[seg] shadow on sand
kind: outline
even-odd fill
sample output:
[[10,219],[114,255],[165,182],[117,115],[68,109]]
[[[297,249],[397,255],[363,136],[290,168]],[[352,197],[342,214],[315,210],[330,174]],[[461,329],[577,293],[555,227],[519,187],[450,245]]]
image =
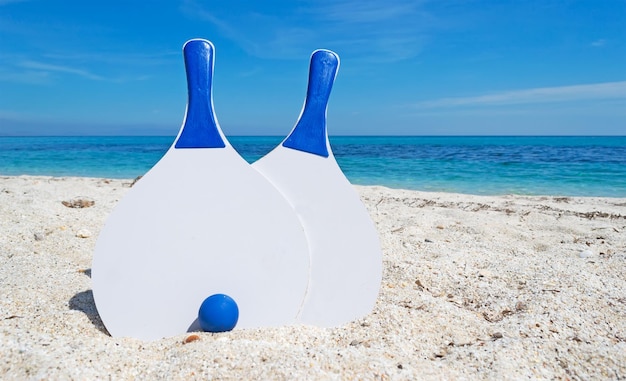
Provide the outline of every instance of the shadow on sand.
[[[81,311],[87,316],[92,324],[99,330],[107,335],[110,335],[104,325],[98,313],[93,296],[92,290],[86,290],[76,294],[69,300],[68,305],[71,310]],[[91,278],[91,269],[86,269],[83,273]]]

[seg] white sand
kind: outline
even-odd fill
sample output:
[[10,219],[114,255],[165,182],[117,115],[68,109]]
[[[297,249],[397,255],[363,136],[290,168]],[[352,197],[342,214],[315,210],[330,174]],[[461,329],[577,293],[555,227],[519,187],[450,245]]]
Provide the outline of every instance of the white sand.
[[[128,189],[129,181],[77,178],[1,177],[0,188],[0,379],[151,379],[254,379],[319,380],[342,379],[626,379],[626,198],[490,197],[394,190],[380,187],[357,187],[379,230],[384,257],[384,277],[376,309],[364,319],[333,329],[300,326],[275,329],[242,330],[221,334],[201,333],[198,341],[182,344],[188,334],[149,343],[107,336],[97,314],[90,291],[89,267],[98,232],[112,208]],[[96,201],[90,208],[68,208],[61,202],[79,198]],[[591,251],[591,256],[580,258],[583,251]]]

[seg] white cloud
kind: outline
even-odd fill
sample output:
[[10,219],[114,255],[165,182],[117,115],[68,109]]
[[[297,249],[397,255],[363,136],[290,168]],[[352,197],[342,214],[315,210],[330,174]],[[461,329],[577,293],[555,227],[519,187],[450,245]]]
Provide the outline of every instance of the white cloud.
[[419,12],[419,6],[423,2],[415,1],[394,1],[382,2],[374,0],[344,0],[330,2],[325,6],[321,6],[315,11],[321,16],[327,19],[343,23],[348,23],[352,24],[359,23],[373,23],[391,20],[395,22],[416,16]]
[[67,66],[55,65],[49,64],[33,61],[24,61],[19,64],[20,67],[28,69],[37,70],[45,72],[58,72],[72,74],[89,79],[96,80],[103,80],[104,78],[100,76],[91,73],[85,70]]
[[13,67],[6,67],[0,66],[0,82],[24,83],[27,84],[40,84],[49,83],[49,73],[37,70],[17,70]]
[[555,102],[566,102],[586,100],[615,99],[626,100],[626,81],[612,82],[569,86],[537,88],[509,91],[483,95],[467,97],[453,97],[415,103],[413,106],[420,109],[446,108],[470,106],[494,106],[524,104],[535,104]]
[[[142,72],[138,72],[117,76],[102,76],[81,68],[76,65],[67,62],[61,63],[49,63],[17,56],[12,56],[13,58],[5,61],[16,62],[11,65],[0,65],[0,82],[7,82],[31,84],[49,84],[58,80],[58,74],[66,74],[96,81],[103,81],[121,83],[135,81],[143,81],[151,79],[152,75]],[[65,61],[72,61],[71,56],[66,56],[44,55],[49,58],[63,59]],[[140,64],[142,60],[138,58],[136,62],[127,59],[127,66],[133,63],[146,67]],[[0,55],[0,62],[9,56]],[[85,57],[94,60],[98,59],[89,55],[85,55]],[[84,57],[80,55],[75,57]]]
[[[376,61],[398,61],[413,57],[420,53],[427,37],[424,31],[433,22],[427,20],[433,19],[422,9],[422,2],[411,0],[396,0],[384,2],[370,0],[314,1],[296,2],[290,10],[288,6],[271,12],[261,5],[256,9],[245,9],[237,13],[222,12],[222,8],[214,3],[210,8],[198,1],[186,0],[182,8],[183,12],[189,17],[198,18],[209,22],[225,36],[234,41],[251,55],[263,58],[299,58],[310,53],[313,48],[328,48],[353,57]],[[245,24],[245,28],[237,27]]]
[[606,45],[607,41],[604,39],[600,39],[593,41],[591,44],[592,47],[602,47]]
[[74,65],[82,63],[87,63],[91,64],[98,63],[103,63],[107,65],[138,66],[142,67],[169,64],[173,62],[177,63],[181,55],[180,51],[173,51],[168,51],[143,53],[141,52],[115,52],[107,51],[106,53],[100,52],[76,52],[76,51],[60,53],[61,52],[52,52],[42,54],[42,58],[71,63]]
[[8,5],[9,4],[22,2],[29,1],[27,0],[0,0],[0,6]]

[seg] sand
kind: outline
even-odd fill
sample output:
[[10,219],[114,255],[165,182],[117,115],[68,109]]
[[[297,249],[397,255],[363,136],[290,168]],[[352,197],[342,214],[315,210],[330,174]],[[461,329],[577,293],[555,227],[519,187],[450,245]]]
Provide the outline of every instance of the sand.
[[109,337],[96,311],[90,289],[91,256],[100,228],[117,201],[130,189],[130,180],[36,177],[0,177],[0,378],[4,380],[41,379],[122,379],[179,380],[201,379],[318,380],[563,379],[626,379],[626,199],[561,197],[481,196],[396,190],[380,187],[356,187],[378,228],[384,259],[383,281],[375,309],[366,317],[333,329],[302,326],[234,331],[220,334],[200,333],[194,342],[185,334],[152,342]]

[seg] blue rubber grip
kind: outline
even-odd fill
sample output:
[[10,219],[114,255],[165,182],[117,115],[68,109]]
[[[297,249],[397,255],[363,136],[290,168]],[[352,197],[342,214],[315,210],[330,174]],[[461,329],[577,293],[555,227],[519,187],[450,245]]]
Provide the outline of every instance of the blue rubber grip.
[[296,125],[289,136],[283,141],[283,146],[289,148],[318,155],[325,157],[329,156],[327,145],[326,113],[328,102],[332,88],[339,66],[339,58],[334,52],[326,50],[317,50],[312,54],[310,65],[308,86],[304,108]]
[[212,88],[214,57],[214,47],[210,41],[197,39],[188,41],[184,46],[183,50],[186,70],[188,90],[188,102],[187,111],[181,134],[175,144],[175,148],[222,148],[226,146],[219,132],[212,101]]

